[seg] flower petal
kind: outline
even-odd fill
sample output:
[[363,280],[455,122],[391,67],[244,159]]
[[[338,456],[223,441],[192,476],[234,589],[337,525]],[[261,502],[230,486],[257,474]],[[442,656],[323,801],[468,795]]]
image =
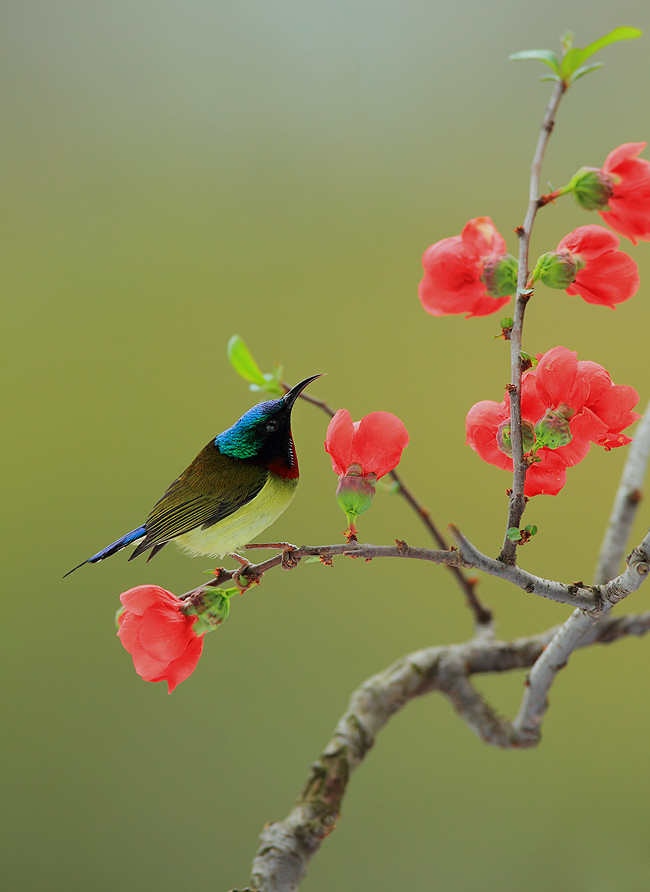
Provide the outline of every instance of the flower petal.
[[626,253],[614,251],[602,255],[591,260],[584,269],[579,272],[573,285],[566,289],[568,294],[578,294],[589,303],[612,307],[632,297],[637,291],[640,283],[637,265]]
[[150,606],[160,603],[174,604],[179,600],[171,593],[155,585],[147,584],[134,587],[120,595],[120,600],[126,609],[135,614],[142,615]]
[[142,618],[139,630],[139,640],[146,653],[154,660],[168,664],[180,656],[194,636],[193,627],[196,617],[189,617],[182,614],[177,606],[160,605],[149,608]]
[[581,255],[585,260],[590,261],[606,252],[615,250],[620,243],[618,236],[601,226],[592,224],[575,229],[560,241],[557,250],[567,249],[572,253]]
[[488,399],[477,403],[471,407],[466,416],[466,443],[484,460],[504,470],[512,470],[512,458],[508,456],[499,449],[497,441],[497,432],[500,425],[509,418],[509,408],[503,403],[499,404]]
[[349,411],[340,408],[329,423],[326,436],[325,449],[331,456],[333,471],[340,476],[344,474],[352,461],[352,444],[354,431],[351,417]]
[[380,411],[368,414],[361,419],[354,433],[352,456],[352,460],[361,464],[365,476],[373,471],[379,479],[395,468],[399,463],[403,451],[409,441],[408,433],[402,421],[390,413]]
[[538,454],[542,461],[533,464],[527,471],[524,490],[524,494],[530,497],[541,494],[557,495],[566,482],[566,465],[563,460],[552,451],[542,448]]
[[169,695],[183,681],[191,675],[199,661],[203,649],[204,635],[201,635],[192,639],[183,653],[167,667],[166,675]]

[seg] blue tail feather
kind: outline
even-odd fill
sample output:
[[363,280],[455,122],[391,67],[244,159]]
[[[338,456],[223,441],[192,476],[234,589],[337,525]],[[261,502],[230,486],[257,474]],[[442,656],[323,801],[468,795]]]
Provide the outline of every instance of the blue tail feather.
[[133,530],[126,534],[74,568],[66,573],[63,578],[69,575],[76,570],[88,563],[97,563],[111,556],[126,547],[130,544],[145,536],[145,528],[144,525]]

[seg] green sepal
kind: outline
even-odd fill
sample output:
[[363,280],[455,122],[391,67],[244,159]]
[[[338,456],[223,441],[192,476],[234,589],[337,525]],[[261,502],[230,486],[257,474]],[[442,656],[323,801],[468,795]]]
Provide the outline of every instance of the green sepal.
[[520,530],[516,527],[512,527],[507,530],[506,536],[509,540],[514,542],[518,541],[522,538]]
[[229,341],[227,347],[227,355],[230,362],[236,372],[244,379],[253,384],[263,386],[265,385],[265,378],[243,339],[238,335],[233,335]]
[[560,62],[556,54],[549,50],[526,50],[512,54],[508,57],[510,61],[531,60],[537,60],[542,62],[550,67],[556,75],[560,75]]
[[126,611],[126,609],[123,605],[116,611],[114,620],[116,628],[119,632],[120,625],[119,627],[119,619],[122,614]]
[[199,597],[193,596],[191,600],[186,601],[180,611],[187,616],[198,616],[193,626],[194,633],[198,636],[215,629],[228,617],[230,610],[230,598],[242,589],[234,587],[227,589],[204,589]]
[[635,39],[642,36],[643,32],[636,28],[626,27],[618,27],[584,48],[570,48],[563,59],[559,73],[564,81],[568,84],[572,82],[572,77],[583,67],[583,63],[591,56],[606,46],[625,40]]

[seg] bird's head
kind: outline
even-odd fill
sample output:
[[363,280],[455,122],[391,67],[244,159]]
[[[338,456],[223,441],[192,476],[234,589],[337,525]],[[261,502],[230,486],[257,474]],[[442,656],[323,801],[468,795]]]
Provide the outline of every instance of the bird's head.
[[298,476],[298,467],[291,432],[291,412],[297,398],[306,387],[321,375],[314,375],[302,381],[281,398],[260,403],[248,410],[233,426],[219,434],[215,439],[214,443],[221,453],[240,459],[248,459],[265,465],[283,476]]

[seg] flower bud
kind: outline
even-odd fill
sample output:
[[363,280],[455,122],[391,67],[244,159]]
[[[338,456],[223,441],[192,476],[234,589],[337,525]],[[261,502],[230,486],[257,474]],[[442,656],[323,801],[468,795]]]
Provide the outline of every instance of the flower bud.
[[198,635],[214,630],[228,617],[230,608],[230,596],[240,590],[236,588],[226,589],[209,588],[201,590],[199,594],[193,596],[183,604],[181,611],[185,616],[198,616],[194,626],[194,632]]
[[488,295],[494,298],[500,298],[514,294],[517,287],[518,263],[512,255],[506,254],[498,256],[490,257],[483,262],[480,280],[485,284]]
[[[501,423],[497,431],[497,444],[500,451],[509,456],[512,456],[511,427],[510,419]],[[522,428],[523,450],[524,454],[529,453],[535,445],[536,441],[535,430],[531,422],[522,418]]]
[[567,192],[572,192],[577,203],[586,210],[602,210],[606,208],[613,194],[614,186],[612,178],[601,169],[582,167],[573,177],[565,188]]
[[533,272],[533,281],[539,280],[549,287],[559,289],[566,289],[574,282],[580,270],[585,267],[586,262],[580,255],[572,253],[565,249],[549,252],[539,258]]
[[573,439],[568,420],[561,411],[551,409],[547,409],[545,415],[539,420],[535,426],[535,430],[539,446],[544,446],[550,449],[556,449],[569,443]]
[[370,473],[364,476],[360,464],[352,463],[348,468],[346,474],[340,476],[336,492],[336,498],[337,502],[348,518],[349,524],[353,523],[355,518],[370,508],[375,492],[376,474]]

